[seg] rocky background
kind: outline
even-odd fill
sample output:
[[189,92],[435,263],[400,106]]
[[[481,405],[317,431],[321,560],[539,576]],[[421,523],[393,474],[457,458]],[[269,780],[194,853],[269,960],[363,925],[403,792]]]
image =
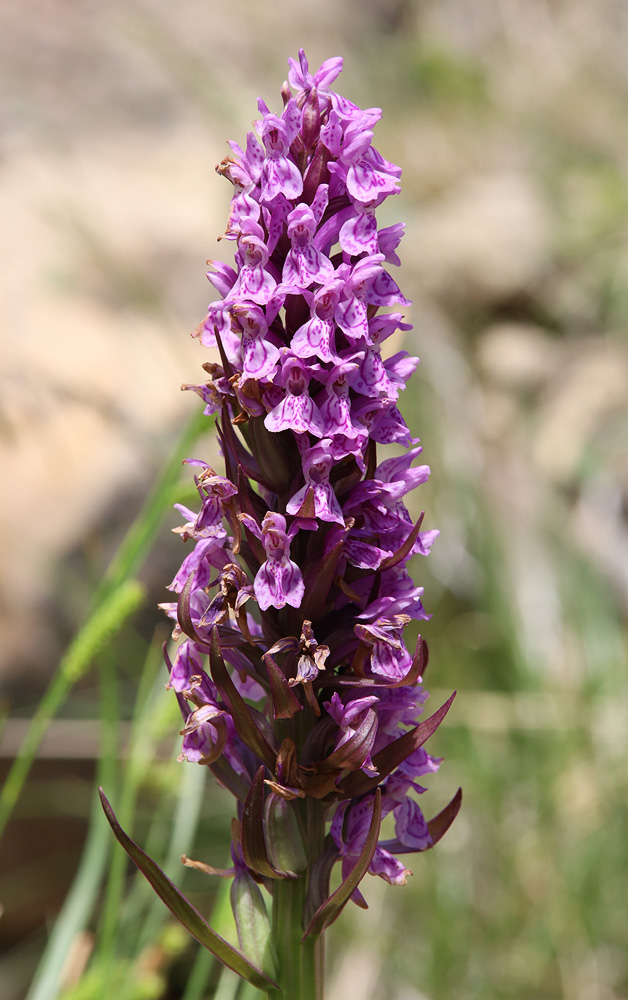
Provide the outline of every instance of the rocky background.
[[[473,735],[487,775],[495,736],[538,729],[561,741],[567,713],[579,717],[573,753],[559,759],[550,804],[516,792],[507,814],[485,818],[471,810],[452,834],[449,861],[458,886],[432,872],[436,900],[460,898],[460,912],[477,908],[489,936],[508,911],[511,950],[503,943],[488,972],[488,945],[480,964],[446,974],[436,968],[402,969],[398,985],[372,994],[396,999],[565,996],[568,1000],[610,1000],[628,995],[628,969],[614,887],[618,868],[587,869],[587,877],[609,888],[594,898],[605,924],[594,931],[584,915],[574,929],[556,911],[548,954],[534,944],[543,929],[518,947],[529,917],[571,885],[574,897],[593,905],[577,878],[590,853],[604,853],[605,822],[619,823],[619,789],[625,784],[626,724],[626,617],[628,612],[628,6],[622,0],[318,0],[317,4],[148,0],[29,0],[0,6],[0,696],[10,715],[1,746],[3,764],[16,751],[21,720],[29,716],[86,609],[90,593],[197,401],[177,388],[198,379],[202,350],[188,335],[205,314],[205,258],[229,258],[232,247],[220,242],[231,188],[212,171],[227,150],[226,138],[243,139],[262,94],[272,108],[287,70],[286,59],[303,44],[312,65],[341,53],[346,58],[338,89],[363,106],[382,106],[376,144],[388,158],[404,166],[402,193],[389,210],[408,223],[401,249],[405,293],[414,299],[407,348],[423,359],[416,385],[406,402],[407,422],[421,435],[435,478],[421,501],[441,536],[425,578],[437,688],[460,687],[458,723]],[[85,828],[75,827],[64,875],[46,888],[35,812],[28,835],[9,841],[0,864],[7,874],[1,935],[7,1000],[23,996],[25,981],[71,876]],[[485,822],[517,844],[505,868],[522,909],[504,904],[485,856],[474,882],[460,856],[474,852]],[[337,996],[365,968],[361,996],[370,996],[385,960],[375,969],[348,930],[349,963],[336,962]],[[176,541],[165,537],[143,570],[150,603],[163,599],[163,585],[178,560]],[[555,873],[553,852],[576,830],[576,884]],[[453,791],[461,776],[452,742],[446,765]],[[508,788],[528,788],[531,773],[505,775]],[[546,829],[538,825],[548,809],[554,818]]]

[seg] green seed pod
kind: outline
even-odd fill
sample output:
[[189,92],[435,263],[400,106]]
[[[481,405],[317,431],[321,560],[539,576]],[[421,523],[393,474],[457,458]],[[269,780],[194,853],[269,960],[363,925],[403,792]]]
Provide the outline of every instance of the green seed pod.
[[248,871],[238,868],[231,886],[230,899],[236,925],[240,949],[248,959],[269,976],[276,977],[276,963],[271,942],[271,927],[264,899],[259,887]]
[[280,871],[296,873],[304,871],[307,865],[307,856],[300,821],[293,801],[289,801],[272,791],[265,803],[264,826],[267,852],[273,867]]

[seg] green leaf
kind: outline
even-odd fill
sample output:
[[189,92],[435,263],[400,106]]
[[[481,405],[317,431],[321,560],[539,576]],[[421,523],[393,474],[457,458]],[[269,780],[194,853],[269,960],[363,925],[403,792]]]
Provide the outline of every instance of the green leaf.
[[256,962],[258,966],[272,975],[276,974],[276,964],[271,941],[271,927],[264,899],[260,889],[253,877],[246,869],[240,868],[236,872],[230,888],[230,899],[237,930],[240,949]]
[[102,789],[98,789],[106,817],[117,839],[162,900],[184,927],[222,963],[254,986],[261,990],[279,989],[275,983],[236,949],[212,930],[201,915],[149,856],[122,830]]
[[105,596],[100,605],[74,638],[63,657],[52,681],[44,695],[31,721],[19,754],[13,763],[0,794],[0,837],[4,829],[25,782],[38,749],[50,722],[74,685],[84,676],[94,658],[121,628],[129,616],[140,607],[145,597],[145,590],[137,580],[126,580]]

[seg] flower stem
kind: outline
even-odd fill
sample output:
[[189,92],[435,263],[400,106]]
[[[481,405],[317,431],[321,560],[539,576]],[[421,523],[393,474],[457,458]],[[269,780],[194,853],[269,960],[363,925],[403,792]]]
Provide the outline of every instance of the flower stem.
[[[323,935],[311,936],[302,942],[305,926],[304,912],[307,892],[314,863],[324,849],[325,833],[325,808],[311,797],[294,802],[297,810],[308,861],[306,870],[297,878],[274,880],[272,886],[273,901],[271,937],[277,960],[277,982],[283,992],[283,1000],[323,1000],[324,984],[324,962]],[[277,727],[279,741],[288,734],[300,745],[308,728],[302,717],[298,716],[288,722],[280,722]],[[275,994],[269,994],[269,1000],[276,1000]]]
[[323,1000],[323,939],[310,937],[302,943],[302,916],[307,882],[305,876],[297,879],[275,881],[273,885],[273,905],[272,936],[278,959],[278,984],[283,991],[284,1000]]

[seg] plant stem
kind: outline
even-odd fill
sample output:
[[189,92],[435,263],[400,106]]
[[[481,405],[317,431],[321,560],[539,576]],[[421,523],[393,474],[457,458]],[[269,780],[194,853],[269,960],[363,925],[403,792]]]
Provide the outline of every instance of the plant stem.
[[309,937],[303,944],[301,940],[303,933],[302,918],[307,882],[305,876],[297,879],[277,880],[273,885],[273,904],[272,937],[277,954],[278,970],[277,982],[283,991],[284,1000],[323,1000],[323,936],[317,938]]
[[[302,938],[305,930],[304,909],[312,868],[324,849],[325,835],[325,807],[310,796],[294,803],[298,813],[308,861],[307,868],[299,878],[274,880],[272,886],[272,916],[271,939],[276,955],[278,972],[275,978],[283,993],[281,1000],[323,1000],[324,986],[324,948],[323,935],[310,936],[302,943]],[[307,707],[290,720],[276,720],[275,733],[279,745],[285,737],[290,737],[299,749],[313,723]],[[279,1000],[280,995],[271,991],[268,1000]]]

